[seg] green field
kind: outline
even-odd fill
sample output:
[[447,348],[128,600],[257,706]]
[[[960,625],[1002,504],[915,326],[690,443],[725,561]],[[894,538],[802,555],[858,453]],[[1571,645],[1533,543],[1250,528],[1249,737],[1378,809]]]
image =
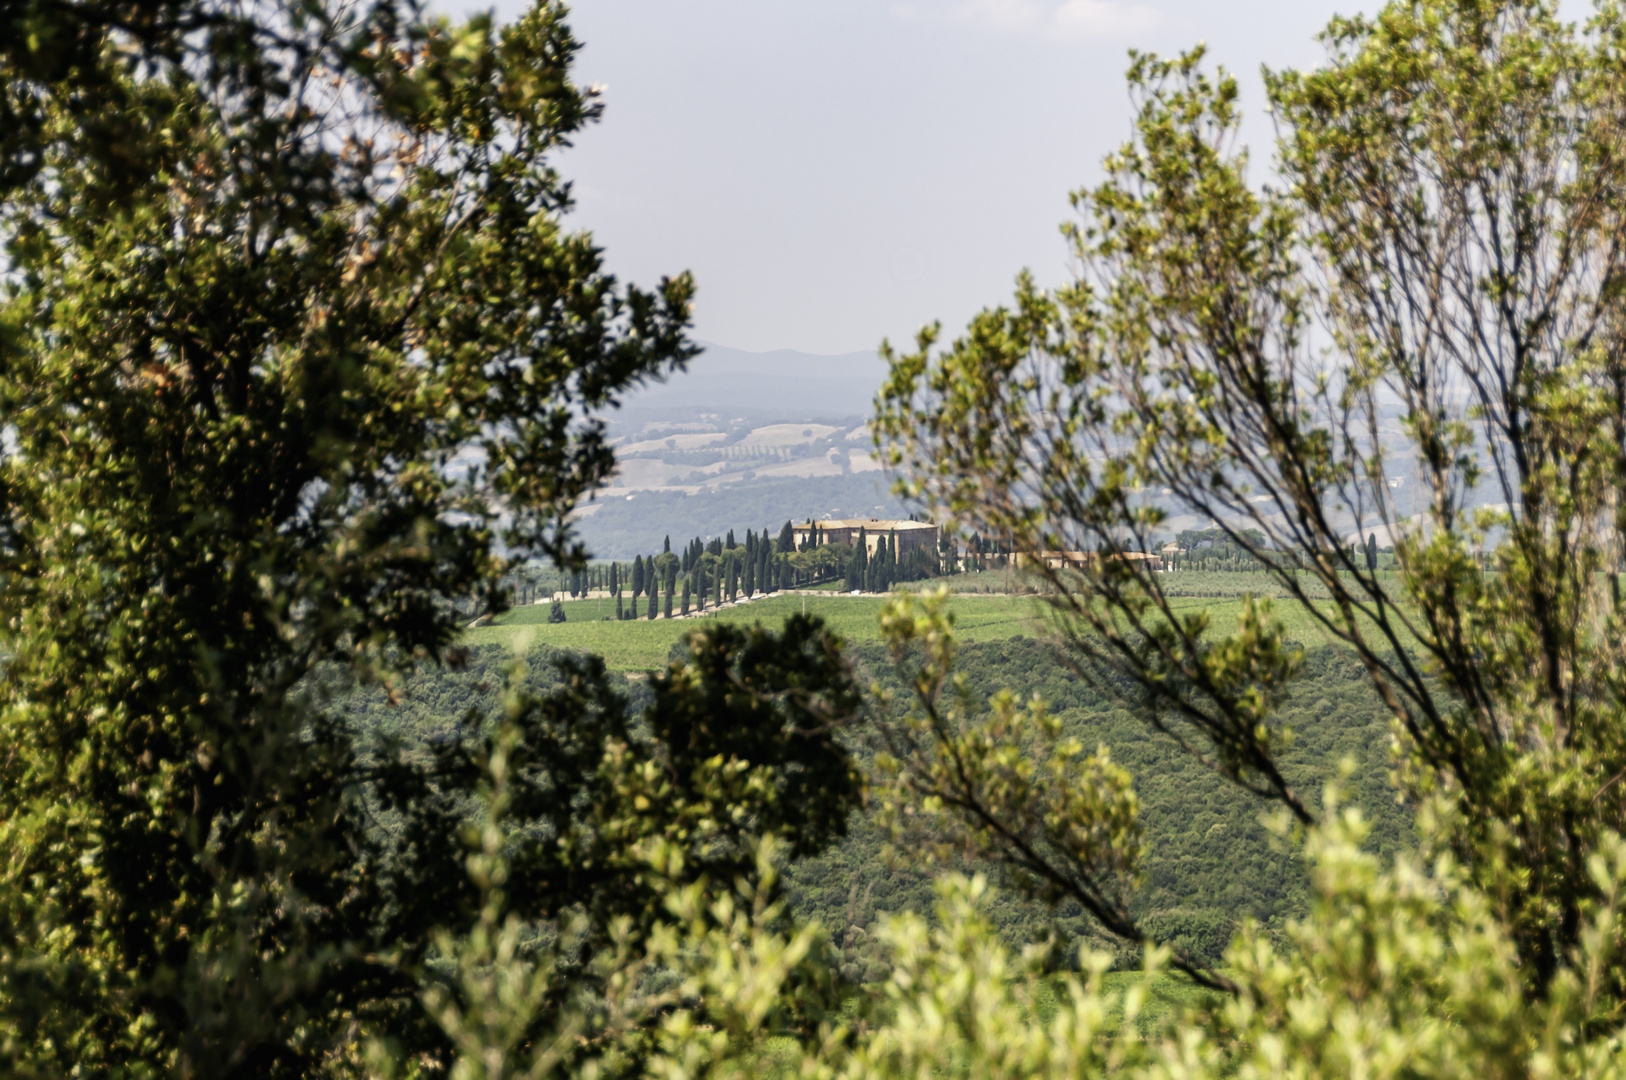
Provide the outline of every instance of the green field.
[[[611,671],[641,671],[664,667],[673,646],[686,631],[704,627],[710,620],[776,626],[793,613],[804,610],[822,617],[833,630],[852,641],[874,640],[879,636],[878,617],[885,600],[881,597],[832,594],[778,596],[692,619],[607,621],[602,612],[614,613],[614,602],[593,599],[565,602],[566,623],[548,624],[549,604],[538,604],[510,610],[488,625],[468,630],[466,639],[472,644],[501,644],[521,654],[536,644],[601,655]],[[1042,632],[1045,616],[1041,603],[1030,597],[955,595],[952,605],[957,633],[966,641],[998,640]],[[1176,612],[1208,610],[1215,631],[1229,631],[1241,609],[1241,599],[1192,597],[1173,600]],[[1310,646],[1323,640],[1307,611],[1295,602],[1275,600],[1272,609],[1285,624],[1290,637]]]
[[[852,641],[878,638],[878,617],[885,600],[880,596],[815,595],[779,596],[724,610],[698,618],[665,620],[604,621],[598,615],[600,600],[565,602],[568,622],[548,624],[549,605],[533,605],[509,611],[490,624],[467,631],[466,640],[472,644],[502,644],[520,653],[538,644],[601,655],[611,670],[638,671],[663,667],[673,646],[686,631],[701,629],[713,621],[776,626],[791,614],[805,611],[821,616],[833,630]],[[954,601],[956,627],[966,640],[991,640],[1036,633],[1034,602],[1030,599],[999,597],[970,597]],[[613,600],[604,605],[613,614]]]

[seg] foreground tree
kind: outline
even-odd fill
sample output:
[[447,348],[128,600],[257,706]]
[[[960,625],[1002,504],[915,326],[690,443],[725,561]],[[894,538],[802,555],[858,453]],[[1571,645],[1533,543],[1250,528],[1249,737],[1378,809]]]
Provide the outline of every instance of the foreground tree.
[[[0,1056],[12,1075],[299,1076],[345,1068],[362,1035],[391,1036],[405,1056],[444,1050],[445,1036],[416,1004],[433,925],[471,911],[479,896],[464,874],[458,827],[489,745],[479,717],[437,752],[362,745],[329,707],[324,684],[353,678],[392,686],[406,668],[459,661],[458,633],[468,610],[501,607],[502,551],[582,570],[567,515],[614,467],[594,411],[684,363],[691,284],[682,276],[645,293],[605,276],[590,237],[563,228],[570,195],[548,159],[599,114],[596,97],[569,80],[576,45],[556,4],[542,3],[510,26],[429,20],[413,3],[0,5],[0,231],[9,265],[0,304],[0,401],[7,433],[0,478],[0,599],[7,657],[0,716]],[[574,899],[602,908],[596,931],[647,906],[595,847],[633,846],[641,829],[705,836],[704,821],[773,820],[761,795],[839,750],[789,737],[784,728],[830,731],[831,716],[803,717],[827,689],[845,701],[830,647],[811,626],[790,638],[708,641],[655,707],[683,732],[677,748],[631,738],[600,670],[575,671],[566,696],[517,709],[525,768],[513,811],[529,837],[575,838],[515,864],[544,876],[522,899],[526,918],[556,917]],[[668,773],[652,813],[630,811],[636,763],[671,750],[728,775]],[[843,789],[796,797],[841,815],[855,779],[838,764]],[[796,764],[748,761],[752,728]],[[582,857],[598,876],[590,897],[568,884]],[[586,784],[600,789],[592,819],[576,816]],[[777,671],[797,679],[794,702],[772,687]],[[735,719],[696,733],[697,712]],[[786,828],[816,846],[829,830]],[[732,849],[714,829],[709,854]]]
[[[1014,305],[979,315],[964,338],[938,352],[933,328],[893,364],[876,429],[913,496],[1011,551],[1063,549],[1104,553],[1076,568],[1028,567],[1047,586],[1064,650],[1081,678],[1112,692],[1247,793],[1279,803],[1304,824],[1322,815],[1277,767],[1284,731],[1273,708],[1292,688],[1299,653],[1260,601],[1228,632],[1172,604],[1151,564],[1113,556],[1148,549],[1172,512],[1208,517],[1340,646],[1354,651],[1393,717],[1403,756],[1398,777],[1409,799],[1437,802],[1446,827],[1436,835],[1504,919],[1526,993],[1540,999],[1578,947],[1601,891],[1589,861],[1626,814],[1626,709],[1619,586],[1626,472],[1625,145],[1621,95],[1626,17],[1609,1],[1583,29],[1564,22],[1550,3],[1410,0],[1328,26],[1323,69],[1269,75],[1280,188],[1249,186],[1235,81],[1204,73],[1200,51],[1171,61],[1138,56],[1129,77],[1139,106],[1136,139],[1107,161],[1105,182],[1074,197],[1081,219],[1067,231],[1083,275],[1075,285],[1047,294],[1023,277]],[[986,795],[962,787],[965,827],[1032,835],[1027,853],[1008,858],[1053,890],[1128,916],[1091,888],[1120,872],[1120,846],[1093,846],[1013,803],[990,825]],[[1395,537],[1396,573],[1380,575],[1344,537],[1375,518]],[[901,776],[925,792],[947,733],[902,762]],[[1603,971],[1611,1009],[1626,995],[1626,968]],[[1417,514],[1398,513],[1389,480],[1405,477]],[[1394,402],[1403,435],[1386,425]]]

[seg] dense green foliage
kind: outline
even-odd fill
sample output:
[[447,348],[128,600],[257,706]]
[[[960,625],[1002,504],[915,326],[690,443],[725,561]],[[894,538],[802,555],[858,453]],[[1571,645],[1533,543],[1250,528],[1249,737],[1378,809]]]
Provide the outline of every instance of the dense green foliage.
[[0,230],[7,267],[0,303],[0,399],[6,430],[0,525],[6,663],[0,710],[0,1064],[10,1075],[301,1076],[356,1067],[365,1040],[449,1061],[451,1031],[419,1003],[434,976],[435,927],[471,922],[483,891],[467,873],[464,823],[499,758],[518,835],[505,857],[531,927],[580,916],[578,970],[592,951],[648,928],[659,902],[639,846],[662,836],[694,875],[754,868],[744,827],[814,851],[840,830],[859,781],[831,735],[855,700],[839,656],[811,622],[777,636],[715,627],[654,691],[636,731],[596,661],[579,663],[550,695],[508,694],[501,727],[456,725],[428,748],[360,742],[312,676],[389,688],[414,669],[461,662],[460,630],[472,610],[499,608],[509,553],[579,563],[568,517],[614,468],[601,425],[583,415],[685,361],[690,282],[681,277],[646,293],[608,278],[590,238],[562,228],[569,190],[548,161],[599,110],[568,76],[576,45],[557,6],[542,4],[500,31],[484,16],[454,27],[407,5],[151,4],[0,8]]
[[[1114,760],[1135,773],[1147,845],[1135,908],[1168,940],[1215,964],[1245,918],[1279,929],[1308,910],[1308,875],[1294,852],[1265,826],[1266,803],[1234,798],[1224,782],[1122,709],[1115,698],[1091,690],[1071,675],[1046,641],[1019,633],[1006,639],[967,644],[960,653],[960,669],[972,689],[988,697],[1001,687],[1016,686],[1043,696],[1069,735],[1110,748]],[[1284,715],[1296,736],[1284,760],[1296,784],[1312,791],[1343,777],[1348,796],[1364,808],[1372,830],[1366,846],[1388,859],[1410,845],[1409,813],[1400,806],[1388,778],[1390,737],[1387,719],[1351,656],[1325,647],[1312,651]],[[875,982],[890,969],[874,936],[886,914],[933,912],[935,865],[891,848],[889,832],[872,814],[856,813],[848,835],[818,857],[788,867],[785,880],[792,912],[825,927],[840,948],[840,972],[852,982]],[[366,736],[385,734],[421,746],[448,738],[469,711],[486,718],[497,714],[512,653],[496,644],[472,647],[466,667],[457,672],[423,673],[388,691],[376,687],[345,699],[345,721]],[[1007,894],[992,915],[1003,939],[1014,949],[1060,928],[1066,939],[1114,949],[1076,908],[1063,908],[1058,921],[1045,909]],[[897,695],[906,689],[883,647],[871,640],[852,653],[862,683]],[[527,685],[539,694],[559,684],[555,665],[569,655],[538,644],[525,656]],[[634,716],[650,703],[643,680],[612,679]],[[863,763],[871,757],[874,735],[860,724],[841,736]],[[972,863],[957,868],[999,875],[999,867]],[[1139,955],[1125,950],[1118,963],[1136,967]],[[637,628],[618,623],[617,634]]]
[[[1046,640],[1019,634],[1008,639],[965,644],[957,668],[971,691],[985,698],[1008,686],[1042,697],[1068,736],[1110,749],[1112,760],[1134,774],[1146,847],[1133,906],[1161,940],[1190,949],[1207,963],[1216,963],[1245,918],[1277,928],[1308,910],[1308,876],[1296,854],[1267,828],[1268,803],[1236,797],[1233,789],[1167,739],[1152,733],[1114,697],[1091,689],[1072,675]],[[1284,707],[1284,722],[1294,730],[1293,746],[1284,754],[1284,767],[1303,790],[1319,790],[1343,775],[1348,796],[1365,810],[1373,829],[1366,843],[1386,859],[1411,845],[1410,817],[1389,781],[1391,734],[1386,716],[1351,654],[1323,646],[1308,653],[1304,673]],[[935,865],[909,850],[893,850],[891,833],[872,815],[855,823],[852,835],[815,861],[791,868],[787,877],[795,910],[823,925],[844,949],[845,975],[872,977],[881,963],[873,935],[881,912],[932,912]],[[1007,893],[992,918],[1011,947],[1046,938],[1052,923],[1049,911]],[[1104,939],[1074,904],[1060,907],[1064,940],[1089,942],[1134,967],[1140,955]],[[883,690],[906,699],[907,688],[882,647],[870,643],[855,650],[861,672]],[[1000,867],[954,857],[948,867],[1000,877]]]

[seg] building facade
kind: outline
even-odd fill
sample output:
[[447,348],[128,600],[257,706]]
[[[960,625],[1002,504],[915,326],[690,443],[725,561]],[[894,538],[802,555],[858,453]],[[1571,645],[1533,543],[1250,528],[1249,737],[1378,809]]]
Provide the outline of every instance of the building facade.
[[899,556],[921,548],[935,554],[939,541],[939,526],[926,522],[870,518],[856,519],[830,519],[808,523],[794,524],[792,529],[797,549],[801,551],[815,534],[821,544],[840,544],[849,548],[856,546],[862,533],[868,554],[874,555],[883,537],[896,536]]

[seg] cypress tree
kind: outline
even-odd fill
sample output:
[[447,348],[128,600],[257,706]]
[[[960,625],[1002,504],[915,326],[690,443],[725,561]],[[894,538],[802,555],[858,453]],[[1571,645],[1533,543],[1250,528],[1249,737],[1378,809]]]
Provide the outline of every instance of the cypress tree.
[[667,534],[664,540],[663,547],[663,554],[671,552],[670,536]]
[[794,551],[794,538],[792,522],[787,519],[779,535],[777,546],[778,553],[788,554]]
[[1366,564],[1369,571],[1376,571],[1378,564],[1377,541],[1374,532],[1368,535],[1366,546]]
[[704,611],[706,605],[707,589],[705,566],[703,562],[698,562],[695,568],[694,575],[694,584],[697,606],[698,610]]
[[689,612],[690,600],[690,584],[689,580],[686,576],[683,580],[681,604],[681,614],[686,616]]
[[657,616],[658,597],[657,596],[658,589],[652,586],[647,593],[648,600],[647,605],[647,617],[649,621],[654,621]]
[[748,553],[743,565],[743,572],[742,587],[743,591],[748,598],[754,595],[756,584],[756,562],[753,551]]
[[673,606],[673,583],[669,577],[666,589],[665,588],[663,615],[664,619],[671,619]]
[[869,569],[870,561],[867,543],[867,529],[861,526],[859,531],[856,552],[857,561],[856,588],[865,591],[872,591],[873,580]]
[[632,569],[631,582],[631,593],[632,599],[636,600],[644,590],[645,582],[645,570],[642,556],[636,556]]
[[624,620],[623,602],[621,596],[618,592],[616,595],[616,620],[620,621]]
[[619,594],[619,586],[618,563],[612,562],[609,569],[608,578],[608,589],[613,594]]

